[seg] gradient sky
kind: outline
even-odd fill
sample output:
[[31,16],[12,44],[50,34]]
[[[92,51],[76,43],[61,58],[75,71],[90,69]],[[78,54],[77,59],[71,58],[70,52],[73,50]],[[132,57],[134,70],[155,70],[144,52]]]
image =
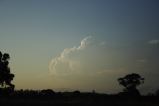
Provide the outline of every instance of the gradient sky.
[[50,88],[56,90],[75,90],[90,91],[94,89],[99,92],[112,93],[118,92],[122,90],[122,88],[118,83],[116,79],[130,73],[135,72],[141,74],[145,79],[145,83],[139,88],[143,92],[153,92],[159,88],[159,85],[156,84],[159,79],[159,35],[159,0],[0,0],[0,51],[9,53],[11,55],[10,66],[12,71],[15,75],[15,78],[13,82],[16,86],[16,89],[41,89]]

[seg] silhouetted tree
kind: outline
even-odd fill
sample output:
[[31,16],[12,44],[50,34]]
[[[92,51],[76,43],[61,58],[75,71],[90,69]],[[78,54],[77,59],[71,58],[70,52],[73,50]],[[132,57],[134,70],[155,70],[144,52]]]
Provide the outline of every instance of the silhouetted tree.
[[119,78],[118,80],[119,84],[125,87],[124,91],[126,94],[135,96],[140,95],[140,94],[136,87],[143,83],[144,83],[144,78],[142,78],[139,74],[133,73],[131,74],[129,74],[122,78]]
[[13,75],[10,71],[9,65],[8,67],[9,64],[9,60],[10,58],[9,54],[6,53],[2,54],[0,50],[0,81],[1,89],[4,88],[5,89],[14,90],[14,86],[11,82],[13,79],[14,77],[14,73]]

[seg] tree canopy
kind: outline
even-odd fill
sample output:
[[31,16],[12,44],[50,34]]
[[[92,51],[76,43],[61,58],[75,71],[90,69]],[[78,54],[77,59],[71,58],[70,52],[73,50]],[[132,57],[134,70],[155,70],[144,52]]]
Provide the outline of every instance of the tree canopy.
[[139,86],[139,85],[144,83],[144,78],[142,78],[139,74],[133,73],[131,74],[129,74],[124,77],[118,79],[119,84],[125,87],[124,91],[126,92],[139,94],[139,92],[136,87]]

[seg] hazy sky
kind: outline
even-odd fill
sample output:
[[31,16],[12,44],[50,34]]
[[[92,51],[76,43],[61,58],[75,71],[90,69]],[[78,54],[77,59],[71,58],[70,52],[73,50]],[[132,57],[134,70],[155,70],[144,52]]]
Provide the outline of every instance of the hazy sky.
[[50,88],[56,90],[75,90],[90,91],[94,89],[99,92],[114,93],[122,90],[117,81],[117,78],[121,77],[129,73],[135,72],[141,74],[145,79],[145,83],[139,88],[144,92],[148,92],[159,89],[158,81],[159,79],[159,15],[159,0],[0,0],[0,51],[9,53],[11,55],[10,66],[12,71],[15,75],[15,78],[13,82],[16,86],[16,89],[41,89]]

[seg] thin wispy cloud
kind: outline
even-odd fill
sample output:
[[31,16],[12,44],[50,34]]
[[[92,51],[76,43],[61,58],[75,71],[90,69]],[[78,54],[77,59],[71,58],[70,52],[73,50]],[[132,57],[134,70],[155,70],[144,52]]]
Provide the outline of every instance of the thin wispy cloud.
[[135,61],[138,63],[139,63],[143,64],[148,62],[148,60],[146,59],[139,59]]
[[103,46],[107,43],[103,41],[104,42],[100,42],[99,45]]
[[140,63],[145,63],[149,61],[146,59],[138,59],[137,62]]
[[147,42],[150,44],[159,44],[159,40],[157,38],[156,40],[151,40]]

